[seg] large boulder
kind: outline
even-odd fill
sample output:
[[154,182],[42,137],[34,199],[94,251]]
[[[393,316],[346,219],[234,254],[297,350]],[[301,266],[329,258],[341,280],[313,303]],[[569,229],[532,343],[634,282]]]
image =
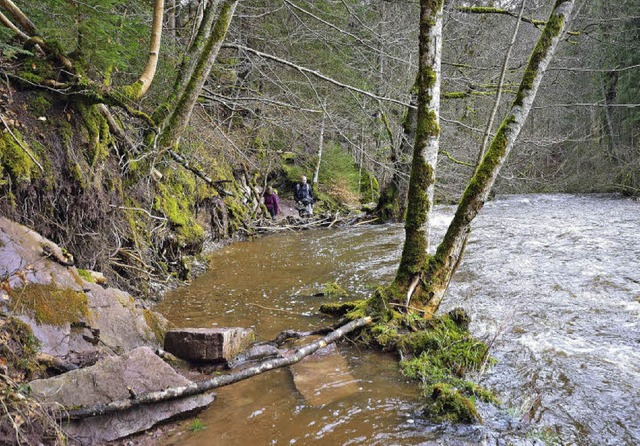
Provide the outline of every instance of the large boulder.
[[0,216],[0,308],[30,325],[41,346],[42,352],[69,362],[83,364],[107,355],[119,354],[143,345],[160,346],[164,332],[168,327],[168,321],[158,313],[137,306],[134,300],[128,293],[112,288],[105,288],[84,278],[90,278],[91,274],[82,274],[72,265],[73,259],[59,247],[52,242],[26,227]]
[[188,328],[171,330],[166,333],[164,345],[165,350],[180,358],[190,361],[199,362],[226,363],[235,357],[252,344],[255,338],[254,332],[250,329],[235,327],[227,328],[222,327],[213,329],[201,328]]
[[[109,357],[92,366],[66,373],[57,377],[30,382],[33,395],[45,404],[59,404],[67,408],[91,406],[129,398],[132,392],[137,394],[188,385],[190,381],[178,374],[146,347],[139,347],[119,357]],[[101,444],[148,429],[158,423],[182,414],[203,408],[214,400],[214,394],[209,393],[172,401],[137,407],[110,415],[99,416],[62,424],[63,429],[73,441],[85,445]]]

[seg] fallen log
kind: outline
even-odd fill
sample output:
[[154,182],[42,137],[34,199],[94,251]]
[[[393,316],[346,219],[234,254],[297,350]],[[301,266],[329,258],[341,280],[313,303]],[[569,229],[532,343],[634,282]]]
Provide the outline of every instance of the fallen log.
[[123,411],[137,406],[156,403],[200,394],[210,390],[237,382],[268,371],[298,362],[319,349],[337,340],[346,334],[364,326],[373,321],[370,316],[352,321],[333,331],[324,337],[302,347],[287,353],[284,357],[272,359],[255,366],[230,374],[218,376],[205,381],[190,384],[185,386],[169,388],[162,391],[150,392],[132,396],[130,399],[114,401],[89,407],[67,410],[56,415],[57,419],[63,421],[70,419],[80,419]]

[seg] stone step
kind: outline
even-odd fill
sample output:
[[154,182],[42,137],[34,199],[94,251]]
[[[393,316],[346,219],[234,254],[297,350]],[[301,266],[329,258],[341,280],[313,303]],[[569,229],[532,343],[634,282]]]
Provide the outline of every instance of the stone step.
[[164,349],[179,358],[190,361],[197,362],[226,363],[238,355],[252,344],[255,338],[253,330],[239,327],[221,327],[217,328],[182,328],[168,331],[165,336]]

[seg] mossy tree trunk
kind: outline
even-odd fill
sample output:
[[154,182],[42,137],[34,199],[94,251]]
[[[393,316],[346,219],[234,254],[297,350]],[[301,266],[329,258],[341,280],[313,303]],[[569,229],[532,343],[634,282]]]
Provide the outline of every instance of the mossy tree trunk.
[[417,107],[416,137],[413,154],[408,194],[408,207],[405,222],[405,240],[401,258],[394,284],[403,290],[408,289],[423,270],[426,262],[429,242],[429,216],[432,205],[440,130],[439,121],[440,73],[442,38],[442,28],[443,0],[421,0],[420,15],[419,65],[417,79]]
[[[197,60],[189,77],[186,77],[186,84],[177,98],[175,106],[171,107],[169,114],[162,124],[158,140],[159,147],[172,149],[176,147],[188,123],[195,105],[219,52],[234,14],[239,0],[227,0],[221,5],[217,20],[207,40],[201,41],[191,54],[197,55]],[[203,20],[203,26],[206,26],[206,16]],[[207,11],[214,6],[210,5]],[[190,70],[189,66],[184,69]],[[196,36],[194,43],[198,40]]]
[[[464,192],[454,217],[434,257],[427,257],[426,250],[427,244],[423,236],[415,237],[414,245],[409,245],[409,250],[414,250],[406,260],[403,257],[396,281],[407,287],[408,279],[420,273],[420,279],[411,305],[423,308],[428,316],[436,312],[463,253],[466,238],[471,228],[471,223],[483,206],[502,166],[513,146],[527,117],[548,65],[554,54],[561,36],[565,28],[574,5],[575,0],[557,0],[541,35],[532,52],[514,101],[470,182]],[[422,205],[416,206],[423,212],[427,212],[430,204],[427,192],[422,195],[410,195],[410,209],[414,206],[414,200],[422,200]],[[424,251],[421,256],[418,250]]]
[[219,4],[219,0],[210,0],[196,34],[183,57],[180,66],[174,86],[173,91],[167,102],[170,104],[183,94],[189,81],[192,77],[197,63],[204,47],[211,38]]

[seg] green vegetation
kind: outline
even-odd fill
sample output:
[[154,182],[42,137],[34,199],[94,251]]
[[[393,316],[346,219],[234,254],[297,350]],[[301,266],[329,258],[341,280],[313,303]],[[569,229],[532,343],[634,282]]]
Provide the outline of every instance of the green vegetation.
[[166,331],[166,327],[160,321],[157,314],[153,311],[148,309],[143,309],[144,317],[147,324],[153,332],[155,336],[157,341],[162,345],[164,342]]
[[23,287],[10,290],[10,309],[19,314],[25,314],[34,319],[36,323],[60,326],[69,323],[81,321],[87,318],[89,313],[87,297],[84,293],[59,287],[54,283],[48,285],[36,284],[29,284]]
[[29,325],[16,318],[0,313],[0,356],[2,365],[6,366],[9,376],[15,377],[32,378],[42,370],[36,359],[36,355],[40,352],[40,343],[35,337]]
[[344,289],[336,282],[331,282],[323,284],[321,293],[325,296],[328,296],[337,298],[347,296],[348,292]]
[[388,294],[393,292],[394,286],[379,288],[371,299],[365,301],[325,304],[319,308],[322,312],[336,316],[345,316],[351,320],[370,315],[377,315],[377,323],[358,334],[360,341],[385,351],[397,351],[403,359],[400,363],[401,370],[404,375],[418,382],[425,401],[425,414],[433,420],[469,423],[482,421],[475,407],[475,399],[497,404],[497,400],[491,392],[466,379],[466,375],[478,371],[487,364],[492,363],[487,346],[482,342],[472,337],[468,331],[469,319],[463,309],[456,309],[444,315],[426,320],[417,313],[404,314],[394,310],[381,308],[381,303],[389,298]]
[[95,283],[95,279],[92,276],[90,271],[83,269],[77,269],[78,275],[84,280],[88,282]]
[[13,181],[20,183],[30,183],[32,179],[39,174],[35,164],[26,152],[28,148],[21,135],[16,129],[12,130],[13,135],[6,131],[0,132],[0,171],[5,170],[10,174]]
[[192,420],[189,424],[189,430],[194,433],[199,432],[206,430],[207,427],[205,423],[201,420],[196,418]]

